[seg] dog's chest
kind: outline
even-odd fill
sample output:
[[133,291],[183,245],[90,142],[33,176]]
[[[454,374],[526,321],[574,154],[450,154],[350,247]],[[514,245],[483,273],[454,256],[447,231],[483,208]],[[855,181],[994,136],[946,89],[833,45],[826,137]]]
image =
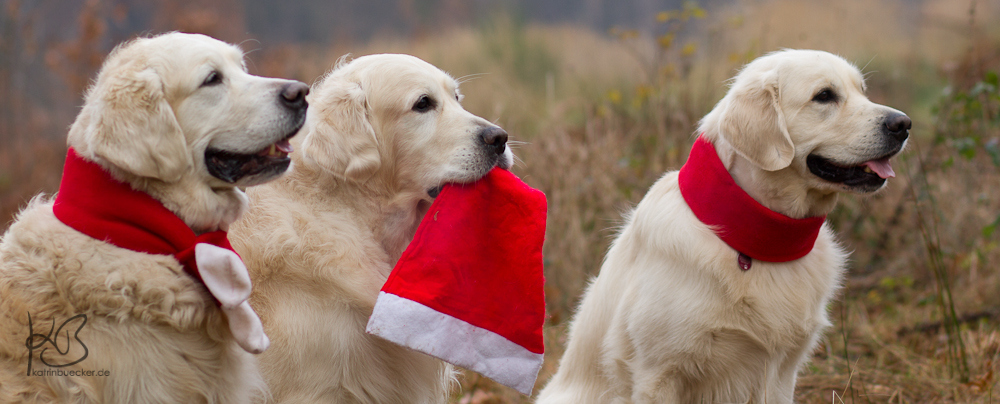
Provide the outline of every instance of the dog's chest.
[[609,258],[609,262],[619,268],[617,277],[629,285],[623,295],[625,301],[620,307],[628,318],[627,327],[630,338],[644,354],[661,357],[663,363],[699,370],[692,377],[699,378],[712,374],[720,375],[735,371],[741,374],[764,374],[762,366],[774,368],[792,358],[799,358],[812,347],[823,328],[829,325],[825,307],[838,288],[846,255],[836,244],[828,227],[824,225],[811,252],[798,260],[781,263],[752,260],[749,270],[742,269],[738,254],[696,218],[686,206],[670,177],[666,177],[651,193],[638,207]]
[[711,289],[715,289],[721,326],[744,330],[773,350],[796,349],[812,340],[815,333],[829,324],[825,307],[837,289],[842,271],[839,248],[832,240],[828,229],[824,227],[812,253],[798,260],[782,263],[754,261],[748,270],[743,270],[734,252],[729,251],[731,260],[722,259],[724,266],[716,270],[708,281],[717,284]]

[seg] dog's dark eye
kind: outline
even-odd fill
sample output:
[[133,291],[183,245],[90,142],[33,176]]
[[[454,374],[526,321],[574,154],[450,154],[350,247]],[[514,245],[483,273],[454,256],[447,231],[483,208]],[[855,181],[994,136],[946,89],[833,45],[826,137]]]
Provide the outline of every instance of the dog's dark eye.
[[426,95],[424,95],[413,105],[412,109],[417,112],[422,113],[427,112],[431,110],[435,107],[435,103],[433,99]]
[[822,103],[826,103],[833,102],[837,100],[837,95],[833,90],[829,89],[824,89],[813,96],[812,101]]
[[205,79],[202,84],[202,86],[210,86],[222,83],[222,74],[216,71],[212,71]]

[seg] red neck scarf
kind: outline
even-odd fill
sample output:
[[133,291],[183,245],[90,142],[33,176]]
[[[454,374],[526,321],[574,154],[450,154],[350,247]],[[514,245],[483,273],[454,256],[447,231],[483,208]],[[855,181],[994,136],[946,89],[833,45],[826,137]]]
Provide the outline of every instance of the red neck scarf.
[[230,244],[225,231],[216,231],[197,235],[178,217],[150,195],[132,189],[130,185],[116,180],[95,163],[83,159],[70,147],[67,155],[60,188],[53,205],[54,215],[66,225],[88,236],[125,249],[152,254],[171,255],[181,263],[185,271],[203,285],[227,317],[228,325],[236,342],[247,352],[260,353],[269,347],[269,340],[263,330],[261,321],[247,301],[251,292],[251,283],[247,269]]
[[[679,187],[686,202],[698,219],[705,224],[711,226],[719,238],[738,252],[751,258],[771,262],[787,262],[803,257],[812,250],[825,216],[795,219],[773,211],[761,205],[736,184],[718,156],[713,145],[703,137],[699,137],[694,144],[687,162],[680,170],[678,177]],[[744,270],[749,269],[750,261],[741,256],[739,262]]]
[[60,187],[53,206],[54,215],[66,225],[93,238],[130,250],[154,254],[173,255],[183,266],[187,273],[202,283],[195,258],[194,248],[197,243],[208,243],[228,250],[232,250],[225,231],[215,231],[196,236],[189,226],[150,195],[135,190],[129,185],[115,179],[96,163],[82,159],[71,147],[67,154]]

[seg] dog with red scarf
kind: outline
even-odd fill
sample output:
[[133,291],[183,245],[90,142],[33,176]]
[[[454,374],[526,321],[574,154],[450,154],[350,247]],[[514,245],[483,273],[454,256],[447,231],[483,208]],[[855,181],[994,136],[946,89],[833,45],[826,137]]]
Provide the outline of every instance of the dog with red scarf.
[[872,193],[882,188],[894,173],[888,160],[904,148],[912,122],[903,112],[867,100],[863,75],[844,59],[822,51],[784,50],[761,57],[741,69],[726,96],[700,121],[699,135],[684,166],[657,181],[626,220],[626,225],[612,245],[598,276],[590,284],[570,328],[568,346],[557,373],[540,394],[538,404],[637,403],[792,403],[797,372],[811,354],[824,329],[830,325],[826,308],[842,281],[847,254],[838,244],[824,217],[833,209],[839,192]]
[[137,39],[117,47],[105,61],[68,135],[69,150],[58,195],[34,197],[0,240],[0,403],[245,403],[266,390],[252,354],[263,352],[270,342],[248,300],[251,285],[247,270],[228,242],[226,231],[248,205],[241,187],[260,184],[280,176],[289,166],[290,139],[305,121],[307,85],[299,82],[249,75],[240,48],[202,35],[173,33]]

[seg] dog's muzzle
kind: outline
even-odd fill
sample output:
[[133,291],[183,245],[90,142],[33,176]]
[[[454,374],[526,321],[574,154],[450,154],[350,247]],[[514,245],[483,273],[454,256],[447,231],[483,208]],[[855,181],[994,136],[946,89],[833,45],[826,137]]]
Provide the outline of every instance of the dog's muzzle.
[[204,157],[207,170],[211,175],[233,185],[239,181],[244,180],[240,185],[246,186],[258,184],[274,178],[286,171],[292,161],[287,154],[294,151],[289,141],[304,125],[308,104],[305,97],[309,92],[309,87],[302,82],[292,82],[283,86],[279,94],[279,103],[291,113],[289,119],[292,123],[289,129],[278,141],[252,153],[241,153],[215,148],[206,149]]
[[892,113],[884,117],[882,127],[882,136],[885,140],[884,152],[877,157],[860,163],[841,163],[817,154],[807,155],[806,164],[811,173],[826,181],[842,184],[859,192],[873,192],[878,190],[886,183],[887,179],[895,176],[889,160],[904,148],[912,123],[909,117],[904,114]]

